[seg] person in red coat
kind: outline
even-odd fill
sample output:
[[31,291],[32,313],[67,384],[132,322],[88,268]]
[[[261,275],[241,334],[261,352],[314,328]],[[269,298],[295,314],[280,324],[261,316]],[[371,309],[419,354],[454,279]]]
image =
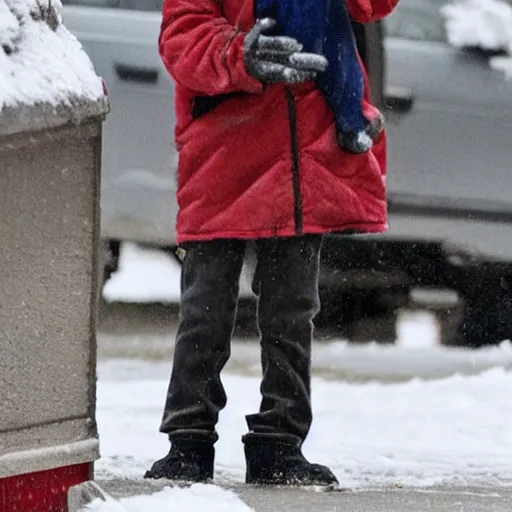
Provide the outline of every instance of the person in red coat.
[[[164,0],[159,47],[161,58],[175,82],[175,139],[179,154],[177,239],[184,252],[181,286],[180,320],[175,346],[173,368],[160,431],[168,435],[172,447],[167,456],[155,462],[145,477],[202,482],[213,478],[217,420],[227,398],[219,376],[229,357],[241,272],[247,241],[255,241],[257,264],[253,286],[258,299],[258,323],[261,334],[262,398],[259,412],[247,416],[248,433],[243,438],[246,461],[246,483],[332,485],[338,482],[328,467],[308,462],[300,450],[312,423],[310,389],[313,318],[319,312],[318,279],[322,235],[331,232],[377,233],[387,230],[385,183],[385,135],[380,114],[371,103],[363,67],[356,53],[351,33],[340,44],[333,33],[330,41],[346,53],[326,59],[321,42],[306,48],[300,39],[301,11],[313,0]],[[362,23],[375,21],[390,13],[398,0],[334,0],[352,20]],[[278,11],[287,2],[298,9],[294,26],[288,27]],[[333,89],[321,79],[339,71],[340,81],[349,75],[353,80]],[[349,73],[344,71],[345,60],[355,55]],[[268,17],[257,17],[257,11],[264,3]],[[332,30],[338,20],[321,30]],[[356,105],[345,100],[358,97]],[[292,38],[288,29],[300,34]]]

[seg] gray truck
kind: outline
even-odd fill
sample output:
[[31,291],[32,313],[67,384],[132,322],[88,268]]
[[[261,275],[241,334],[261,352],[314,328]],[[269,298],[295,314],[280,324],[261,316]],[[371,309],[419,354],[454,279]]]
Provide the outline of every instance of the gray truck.
[[[428,307],[444,290],[451,291],[453,315],[444,315],[454,324],[445,342],[476,347],[512,338],[512,134],[512,81],[489,67],[489,53],[476,48],[456,49],[447,44],[443,18],[439,10],[446,0],[409,0],[401,2],[393,14],[380,24],[354,27],[358,43],[369,73],[373,97],[386,113],[389,143],[388,177],[390,230],[385,236],[327,236],[322,255],[321,296],[323,308],[316,323],[337,323],[341,333],[352,339],[394,340],[397,310],[423,301]],[[112,111],[105,124],[103,157],[102,236],[112,255],[106,266],[107,274],[114,270],[120,242],[129,240],[174,252],[176,204],[174,198],[177,156],[173,143],[173,85],[156,52],[162,0],[64,0],[64,22],[83,44],[98,73],[106,80],[110,93]],[[252,265],[249,251],[248,268]]]

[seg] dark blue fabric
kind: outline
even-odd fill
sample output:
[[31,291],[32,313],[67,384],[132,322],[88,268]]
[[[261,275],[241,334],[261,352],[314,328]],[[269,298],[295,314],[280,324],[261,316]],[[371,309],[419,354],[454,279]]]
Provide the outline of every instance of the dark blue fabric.
[[317,85],[324,95],[334,114],[337,128],[346,133],[359,133],[366,128],[368,121],[363,117],[361,105],[364,88],[364,79],[358,59],[349,15],[343,0],[256,0],[256,18],[272,17],[277,21],[276,33],[296,38],[303,46],[303,51],[321,54],[325,56],[329,64],[328,69],[317,76]]

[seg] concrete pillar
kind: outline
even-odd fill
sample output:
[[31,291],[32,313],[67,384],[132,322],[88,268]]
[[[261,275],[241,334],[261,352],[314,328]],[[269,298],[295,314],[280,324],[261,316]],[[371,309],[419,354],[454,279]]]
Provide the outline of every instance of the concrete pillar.
[[94,461],[99,457],[99,445],[95,418],[97,261],[100,221],[99,202],[102,122],[108,107],[106,96],[94,99],[77,97],[60,105],[46,103],[3,105],[0,98],[0,512],[61,512],[66,510],[67,488],[92,478]]

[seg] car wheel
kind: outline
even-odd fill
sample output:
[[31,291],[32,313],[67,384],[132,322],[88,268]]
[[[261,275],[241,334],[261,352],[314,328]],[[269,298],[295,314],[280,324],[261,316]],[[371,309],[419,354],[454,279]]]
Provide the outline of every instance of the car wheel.
[[512,292],[507,285],[502,283],[492,287],[486,287],[484,292],[467,294],[463,296],[462,313],[460,321],[457,327],[452,345],[474,348],[491,345],[496,345],[507,339],[512,339]]
[[346,290],[337,293],[332,290],[321,290],[320,294],[322,307],[320,312],[315,321],[315,325],[321,330],[328,330],[332,333],[355,342],[363,342],[394,343],[397,336],[396,326],[399,308],[407,303],[409,295],[407,287],[400,286],[383,289]]

